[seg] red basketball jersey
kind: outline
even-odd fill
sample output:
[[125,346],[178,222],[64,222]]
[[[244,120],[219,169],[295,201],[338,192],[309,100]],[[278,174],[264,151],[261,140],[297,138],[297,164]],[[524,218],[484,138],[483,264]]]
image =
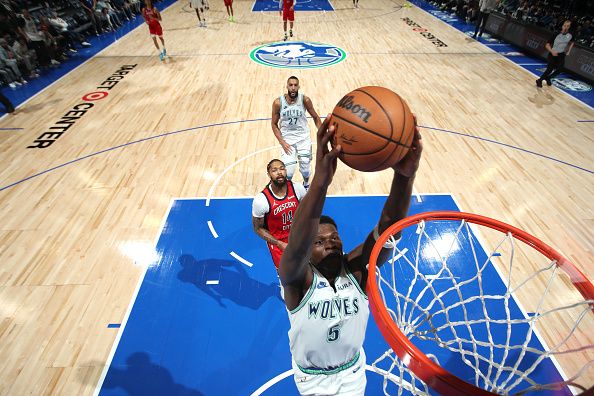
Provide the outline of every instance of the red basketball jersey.
[[289,10],[293,5],[293,0],[282,0],[283,2],[283,9],[285,10]]
[[264,226],[275,238],[286,242],[292,225],[293,217],[298,205],[299,201],[296,196],[292,181],[287,181],[287,192],[284,198],[280,199],[276,198],[268,186],[262,191],[268,202],[269,206],[269,210],[264,217]]
[[154,24],[155,22],[158,23],[157,15],[154,9],[149,9],[145,7],[142,11],[144,17],[145,17],[149,24]]

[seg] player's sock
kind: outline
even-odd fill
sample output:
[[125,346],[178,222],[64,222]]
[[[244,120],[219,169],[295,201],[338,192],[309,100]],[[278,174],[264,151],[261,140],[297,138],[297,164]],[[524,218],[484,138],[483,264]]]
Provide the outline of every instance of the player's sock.
[[290,37],[293,37],[293,34],[292,29],[288,32],[290,33]]
[[168,55],[167,54],[166,48],[164,46],[163,48],[163,52],[162,50],[163,56],[164,56]]

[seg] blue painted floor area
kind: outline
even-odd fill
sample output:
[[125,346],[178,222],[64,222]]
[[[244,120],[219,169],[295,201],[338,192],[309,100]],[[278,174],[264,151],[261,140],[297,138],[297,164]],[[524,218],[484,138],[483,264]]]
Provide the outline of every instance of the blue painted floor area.
[[[236,199],[214,199],[207,207],[204,199],[174,201],[156,248],[161,260],[148,268],[130,314],[101,390],[100,395],[250,395],[269,381],[291,369],[288,335],[289,323],[286,310],[279,293],[279,283],[268,251],[263,240],[256,236],[249,220],[252,198]],[[336,219],[347,252],[362,241],[375,224],[385,201],[384,196],[329,197],[324,212]],[[422,203],[413,198],[411,213],[432,210],[458,210],[451,196],[447,195],[422,195]],[[370,318],[365,344],[369,365],[384,352],[388,346]],[[291,375],[268,385],[263,395],[298,395]],[[466,378],[471,374],[452,356],[438,352],[442,364]],[[383,377],[368,371],[367,395],[381,394]],[[208,225],[209,220],[219,238],[214,238]],[[254,266],[243,263],[232,256],[232,252]],[[501,288],[503,283],[492,281],[491,287]],[[402,241],[408,244],[409,237],[405,234]],[[456,270],[467,268],[461,263]],[[406,245],[412,252],[415,247]]]
[[[334,9],[328,0],[298,0],[295,5],[295,11],[334,11]],[[274,11],[278,12],[279,8],[279,0],[256,0],[252,8],[252,12],[267,11]]]
[[[82,48],[77,48],[78,52],[72,55],[57,67],[51,67],[41,70],[39,77],[28,81],[28,83],[15,89],[4,87],[2,91],[16,107],[35,95],[80,65],[96,55],[101,51],[120,39],[140,25],[145,23],[143,17],[139,15],[129,21],[124,21],[123,26],[116,31],[112,32],[104,33],[98,36],[92,35],[86,38],[86,41],[90,43],[91,47]],[[164,0],[159,2],[155,2],[155,6],[161,11],[173,4],[177,0]],[[0,105],[0,115],[5,113],[4,107]],[[153,45],[149,41],[148,28],[147,29],[147,44]],[[167,30],[164,25],[165,36]]]
[[[535,80],[546,70],[546,61],[525,53],[519,48],[490,36],[487,32],[478,40],[501,55],[534,74],[535,74]],[[553,85],[592,107],[594,107],[594,90],[591,83],[581,80],[579,77],[563,73],[553,80]],[[451,13],[443,11],[423,0],[411,0],[411,3],[453,27],[469,36],[473,36],[476,26],[474,23],[467,23],[462,19]],[[551,89],[545,86],[544,90]],[[536,91],[537,85],[533,84]]]

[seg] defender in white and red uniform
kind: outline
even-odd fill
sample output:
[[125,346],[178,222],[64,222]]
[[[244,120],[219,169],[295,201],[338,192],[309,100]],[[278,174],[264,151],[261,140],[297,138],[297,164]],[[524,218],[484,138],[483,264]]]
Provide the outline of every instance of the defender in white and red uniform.
[[272,257],[275,267],[278,269],[282,253],[287,245],[289,233],[291,229],[293,217],[301,199],[305,195],[306,191],[304,187],[300,184],[294,184],[288,180],[284,163],[277,159],[270,161],[267,167],[267,171],[270,178],[269,184],[254,198],[252,206],[252,221],[254,230],[260,237],[266,241]]

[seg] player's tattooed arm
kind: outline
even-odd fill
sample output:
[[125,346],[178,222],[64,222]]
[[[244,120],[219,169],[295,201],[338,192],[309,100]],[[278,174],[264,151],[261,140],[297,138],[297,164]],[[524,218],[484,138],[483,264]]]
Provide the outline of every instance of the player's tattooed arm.
[[264,218],[259,218],[252,216],[252,223],[254,231],[263,239],[267,242],[273,245],[277,246],[283,250],[286,246],[286,243],[279,240],[272,236],[268,230],[264,226]]

